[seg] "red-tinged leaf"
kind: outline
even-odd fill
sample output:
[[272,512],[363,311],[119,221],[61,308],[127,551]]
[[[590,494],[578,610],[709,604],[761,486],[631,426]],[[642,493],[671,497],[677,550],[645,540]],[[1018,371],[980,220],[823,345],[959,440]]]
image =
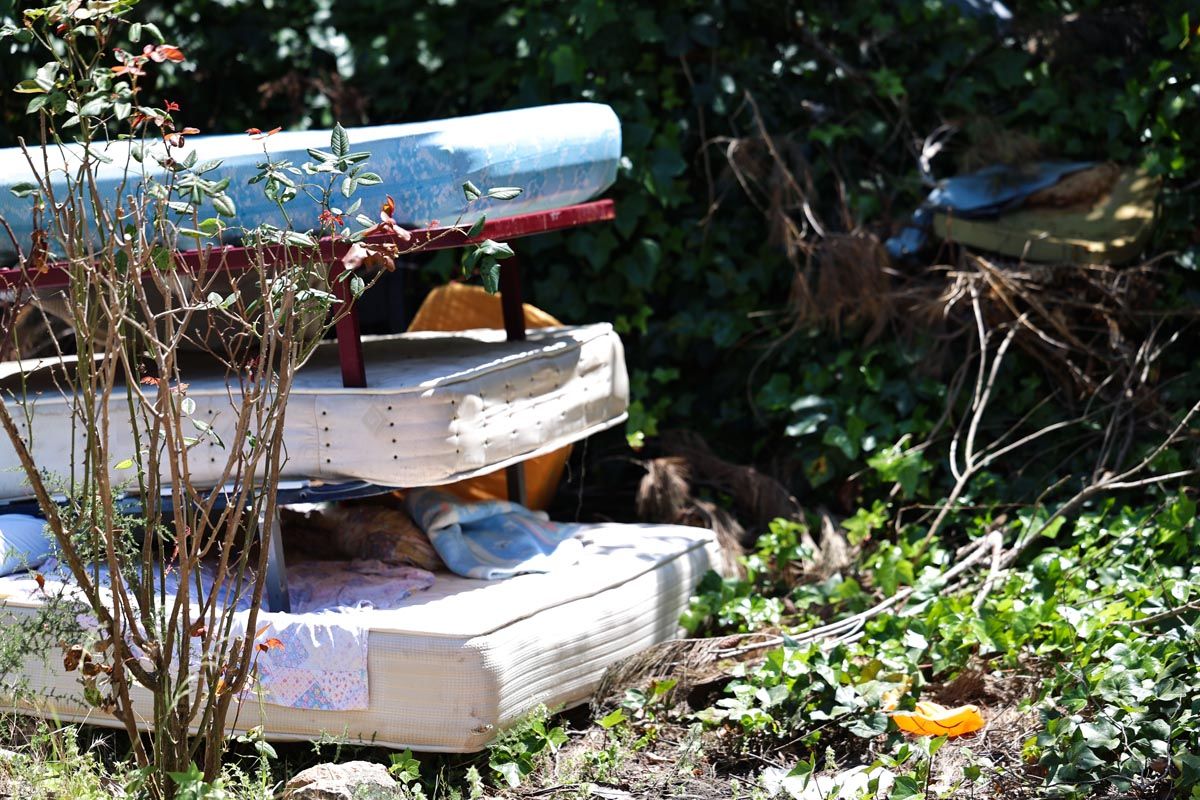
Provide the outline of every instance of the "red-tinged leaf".
[[262,134],[261,129],[254,127],[246,129],[245,133],[252,136],[256,136]]
[[178,103],[169,100],[165,100],[165,109],[168,113],[180,110],[180,107]]
[[191,627],[190,632],[190,636],[197,638],[203,637],[207,631],[203,618],[196,620]]
[[176,46],[168,44],[160,45],[146,45],[143,49],[142,55],[158,63],[169,61],[178,63],[184,61],[185,57],[182,51]]
[[45,577],[40,573],[34,572],[33,576],[40,590],[44,592],[45,588]]
[[83,646],[76,644],[67,649],[64,654],[63,661],[64,671],[71,672],[78,668],[82,660],[84,653]]
[[33,233],[30,253],[28,257],[28,266],[31,271],[41,274],[49,272],[49,255],[48,234],[44,229],[38,228]]
[[279,649],[285,649],[285,645],[280,639],[272,637],[268,639],[263,643],[268,650]]
[[259,638],[270,629],[271,625],[270,622],[259,629],[256,633],[254,638],[257,639]]
[[395,203],[393,199],[390,195],[387,195],[381,210],[383,215],[389,218],[393,217],[395,212]]
[[185,127],[179,132],[185,136],[198,135],[201,131],[194,127]]
[[159,385],[159,379],[155,377],[151,376],[143,376],[139,382],[144,385]]
[[220,696],[227,691],[227,687],[226,682],[224,676],[220,676],[218,679],[215,690],[216,695]]

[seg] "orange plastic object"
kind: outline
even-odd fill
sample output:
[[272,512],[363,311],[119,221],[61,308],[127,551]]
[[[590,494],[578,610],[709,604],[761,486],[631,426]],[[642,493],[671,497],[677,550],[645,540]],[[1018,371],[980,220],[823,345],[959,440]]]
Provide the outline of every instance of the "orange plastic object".
[[[504,327],[500,295],[490,295],[481,287],[453,282],[430,291],[409,326],[409,331],[455,331],[481,328],[500,329]],[[525,461],[527,505],[531,508],[544,510],[552,500],[571,450],[569,445],[556,451]],[[442,488],[468,501],[507,499],[506,475],[502,470],[446,486]],[[526,328],[561,326],[561,322],[549,314],[529,304],[523,304]]]
[[947,708],[934,702],[918,701],[914,711],[902,711],[892,712],[891,716],[901,730],[911,734],[923,736],[946,736],[951,738],[975,732],[983,727],[985,722],[978,708],[974,705],[966,705],[953,708]]

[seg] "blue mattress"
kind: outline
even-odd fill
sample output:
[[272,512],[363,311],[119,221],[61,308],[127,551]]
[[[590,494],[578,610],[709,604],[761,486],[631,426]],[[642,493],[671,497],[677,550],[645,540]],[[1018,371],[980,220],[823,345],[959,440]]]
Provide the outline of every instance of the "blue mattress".
[[[622,147],[619,120],[607,105],[578,102],[429,122],[348,129],[352,150],[372,153],[366,168],[384,178],[381,185],[360,188],[354,197],[362,197],[362,211],[375,218],[387,194],[395,198],[397,222],[421,228],[433,220],[452,224],[464,209],[463,182],[469,180],[479,187],[517,186],[524,190],[517,199],[506,201],[481,199],[463,220],[468,223],[481,213],[496,218],[566,206],[593,198],[613,183]],[[265,222],[284,227],[279,209],[264,197],[261,185],[248,185],[263,157],[262,144],[243,134],[189,137],[185,149],[173,151],[176,159],[194,149],[200,162],[221,158],[223,166],[206,177],[232,179],[228,191],[237,205],[237,224],[247,228]],[[20,149],[0,149],[0,211],[26,248],[32,235],[31,198],[16,198],[8,189],[17,184],[31,181],[32,173]],[[310,160],[306,148],[329,149],[329,130],[278,133],[266,140],[272,159],[288,159],[298,165]],[[139,175],[140,166],[128,158],[128,142],[108,144],[103,151],[114,163],[100,167],[101,197],[110,204],[116,201],[127,163]],[[301,195],[287,207],[296,229],[316,228],[319,206]],[[51,167],[77,164],[79,150],[51,148]],[[0,235],[0,257],[5,263],[13,258],[12,243]],[[195,239],[185,239],[179,245],[193,248]],[[151,159],[145,160],[155,172],[163,172]],[[213,215],[211,207],[204,208],[200,219]]]

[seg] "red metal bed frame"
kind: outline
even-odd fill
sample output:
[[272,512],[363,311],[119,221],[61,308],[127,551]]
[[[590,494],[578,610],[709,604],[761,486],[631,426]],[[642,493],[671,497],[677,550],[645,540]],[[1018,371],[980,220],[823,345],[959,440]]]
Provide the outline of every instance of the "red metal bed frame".
[[[468,237],[466,228],[441,226],[410,231],[411,238],[405,241],[390,233],[372,235],[365,240],[369,244],[395,244],[403,254],[451,249],[488,239],[507,240],[567,229],[615,219],[615,206],[612,200],[598,200],[547,211],[533,212],[486,222],[478,237]],[[343,271],[342,262],[350,244],[322,240],[319,245],[319,257],[323,263],[331,265],[330,280],[338,297],[350,309],[336,321],[335,327],[343,385],[347,387],[365,387],[367,383],[358,314],[347,281],[337,279]],[[267,259],[311,258],[312,254],[284,245],[253,249],[242,247],[211,247],[204,250],[176,252],[176,258],[196,268],[242,271],[249,269],[255,257]],[[503,318],[507,339],[512,342],[526,339],[519,258],[514,256],[502,262],[500,289]],[[270,531],[260,532],[269,550],[267,584],[268,608],[273,611],[291,611],[278,516]],[[64,264],[53,264],[44,272],[31,274],[18,268],[0,269],[0,290],[18,290],[24,288],[55,288],[69,285],[69,270]],[[524,503],[526,498],[523,465],[519,463],[506,468],[507,496],[515,502]]]
[[[428,252],[455,248],[489,239],[516,239],[615,219],[615,208],[612,200],[598,200],[547,211],[533,212],[486,222],[480,234],[470,238],[462,227],[439,226],[410,231],[411,238],[406,241],[390,233],[374,234],[363,241],[368,244],[394,244],[404,253]],[[337,297],[351,309],[338,319],[335,330],[344,387],[366,387],[366,382],[357,309],[352,301],[347,283],[338,279],[342,271],[342,259],[350,247],[349,243],[325,240],[319,243],[319,259],[331,266],[330,279]],[[192,267],[236,271],[249,270],[255,256],[269,260],[312,256],[286,244],[253,249],[242,247],[212,247],[202,250],[177,252],[176,257]],[[525,338],[519,258],[513,257],[504,261],[500,279],[503,316],[508,340],[521,340]],[[69,284],[69,268],[61,263],[51,265],[45,272],[31,274],[18,268],[0,269],[0,290],[33,287],[51,289]]]

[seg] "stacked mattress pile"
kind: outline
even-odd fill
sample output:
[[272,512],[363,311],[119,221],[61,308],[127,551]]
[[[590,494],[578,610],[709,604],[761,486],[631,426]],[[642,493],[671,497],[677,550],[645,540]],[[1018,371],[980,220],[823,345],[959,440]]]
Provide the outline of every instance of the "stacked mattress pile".
[[[539,703],[556,708],[584,702],[612,663],[674,636],[694,585],[718,561],[712,532],[695,528],[609,524],[578,527],[578,561],[542,573],[485,581],[445,574],[404,575],[404,590],[382,605],[347,604],[315,614],[265,614],[272,626],[345,635],[358,644],[361,669],[339,673],[360,690],[331,699],[329,692],[269,693],[250,699],[237,718],[242,730],[262,725],[269,738],[307,740],[326,735],[349,741],[448,752],[473,752]],[[620,423],[627,416],[628,382],[621,342],[609,324],[531,330],[525,341],[507,341],[501,330],[406,334],[363,341],[369,388],[343,388],[335,344],[323,345],[298,375],[288,401],[284,438],[287,456],[280,479],[325,482],[364,481],[377,487],[434,486],[497,470],[559,448]],[[369,166],[384,182],[361,193],[365,209],[394,196],[401,223],[455,222],[463,207],[462,184],[522,187],[519,198],[500,203],[485,200],[471,211],[495,217],[556,208],[592,198],[613,182],[620,153],[620,124],[606,105],[573,104],[437,122],[350,130],[352,149],[371,151]],[[61,374],[70,362],[0,365],[0,390],[26,410],[15,416],[42,472],[65,479],[80,471],[72,457],[86,433],[72,421],[73,396],[63,396]],[[281,223],[278,208],[248,183],[262,158],[262,143],[241,136],[189,138],[200,162],[219,158],[244,224]],[[19,677],[37,699],[20,701],[21,709],[62,719],[112,725],[113,718],[84,704],[76,675],[65,673],[52,644],[44,658],[29,658]],[[181,375],[196,418],[226,441],[240,396],[225,374],[197,360]],[[1,625],[32,616],[54,590],[56,572],[37,581],[24,572],[0,578]],[[6,188],[32,179],[23,153],[0,151],[0,212],[25,244],[33,234],[28,199],[14,198]],[[99,167],[99,201],[114,202],[142,180],[126,142],[105,146],[106,164]],[[266,141],[273,158],[304,162],[307,148],[328,148],[328,132],[282,133]],[[219,480],[224,457],[215,438],[190,450],[190,477],[198,485]],[[0,501],[30,495],[9,442],[0,436]],[[116,423],[109,430],[110,453],[132,452],[133,434]],[[57,170],[77,163],[80,151],[67,146],[48,153]],[[348,656],[335,647],[307,648],[311,663],[331,656],[344,667]],[[126,395],[120,390],[111,398],[113,423],[125,415]],[[292,564],[298,583],[317,561]],[[148,712],[151,698],[143,692],[136,698]]]

